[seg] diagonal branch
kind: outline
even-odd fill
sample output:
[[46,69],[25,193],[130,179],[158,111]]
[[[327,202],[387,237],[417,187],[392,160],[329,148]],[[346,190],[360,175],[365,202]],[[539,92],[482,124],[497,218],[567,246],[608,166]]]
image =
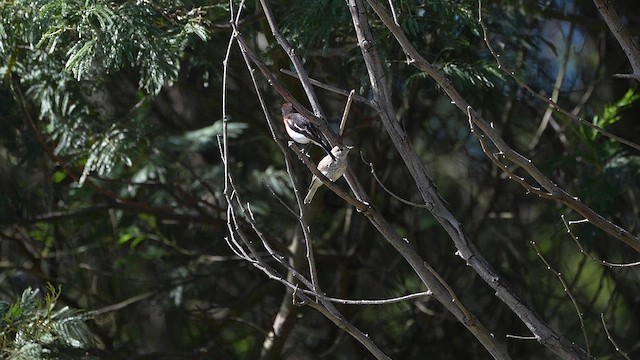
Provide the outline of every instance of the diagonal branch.
[[[450,287],[443,280],[421,257],[407,239],[401,237],[378,211],[371,207],[365,200],[367,196],[358,180],[348,170],[345,176],[354,194],[355,198],[335,184],[328,182],[324,184],[350,204],[356,207],[374,226],[383,237],[403,256],[436,299],[446,307],[489,351],[495,357],[499,359],[506,359],[510,358],[502,345],[497,342],[495,338],[478,320],[473,314],[469,312],[457,298]],[[257,65],[275,89],[282,94],[286,91],[277,81],[267,68],[239,36],[237,38],[243,52],[247,54],[251,61]],[[294,63],[299,62],[286,39],[282,38],[278,41]],[[267,17],[272,20],[268,22],[272,28],[272,32],[278,37],[279,31],[271,13],[271,9],[267,6],[263,8]],[[302,156],[296,151],[303,163],[308,167],[310,171],[321,179],[324,179],[306,157]],[[330,311],[331,307],[323,307],[315,303],[309,304],[320,311]],[[302,78],[307,77],[302,68],[298,74]],[[294,143],[291,148],[296,148]],[[314,103],[311,98],[310,103]],[[318,298],[322,302],[323,298]],[[263,4],[267,2],[263,0]]]
[[[278,43],[286,52],[293,64],[301,84],[314,111],[316,116],[322,119],[326,119],[321,109],[320,104],[313,88],[310,80],[303,66],[302,62],[296,55],[295,50],[281,32],[276,22],[268,0],[260,0],[266,18],[273,35]],[[325,134],[330,133],[325,120],[320,122],[321,128]],[[330,141],[332,146],[336,145],[334,136]]]
[[612,5],[610,0],[593,0],[597,8],[604,20],[624,51],[631,65],[633,72],[632,74],[617,74],[613,76],[624,78],[631,78],[640,81],[640,49],[625,26],[624,26],[620,17],[615,9]]
[[[395,114],[389,95],[383,82],[384,73],[381,61],[376,50],[363,3],[359,0],[350,0],[349,5],[362,53],[368,70],[371,84],[378,107],[378,113],[388,133],[408,168],[429,210],[448,233],[458,250],[458,254],[496,291],[496,295],[513,311],[534,334],[539,341],[563,358],[576,359],[586,358],[585,352],[557,334],[521,299],[517,296],[510,286],[483,257],[475,248],[459,222],[446,206],[432,181],[428,176],[421,161],[409,144],[407,135],[395,119]],[[451,83],[420,55],[408,40],[401,28],[396,25],[383,6],[376,1],[367,0],[378,16],[400,44],[412,64],[430,75],[443,89],[458,107],[465,112],[470,106],[453,87]],[[507,157],[514,157],[519,165],[524,165],[528,160],[511,150],[497,134],[474,112],[473,121]],[[495,357],[507,358],[508,354],[499,348],[491,348],[489,343],[482,343]],[[534,178],[543,185],[553,187],[553,183],[538,172]]]
[[[340,142],[329,128],[312,85],[309,77],[304,68],[302,61],[296,54],[295,50],[281,32],[276,22],[268,0],[260,0],[263,9],[271,30],[278,43],[288,55],[295,68],[296,72],[310,103],[314,110],[315,114],[318,119],[314,121],[324,135],[332,146],[336,145]],[[358,199],[363,202],[367,202],[364,190],[351,170],[347,169],[344,177]],[[302,114],[306,116],[306,108],[304,113],[296,106],[297,102],[291,102]]]
[[[487,262],[472,251],[460,224],[446,207],[435,186],[428,176],[422,163],[408,141],[408,137],[396,119],[390,96],[384,83],[385,75],[381,60],[378,55],[374,45],[374,41],[366,16],[363,2],[359,0],[349,0],[348,4],[360,48],[367,67],[373,95],[373,100],[377,108],[377,112],[393,142],[411,174],[429,210],[452,237],[458,240],[459,249],[464,248],[463,257],[471,263]],[[467,328],[494,357],[500,359],[506,359],[511,358],[502,345],[497,342],[477,320],[471,323],[466,320],[467,313],[447,307]],[[429,270],[425,271],[425,263],[414,270],[436,295],[436,290],[430,287],[432,283],[443,285]],[[413,253],[409,253],[407,249],[389,241],[413,266],[412,258]],[[484,275],[496,283],[499,276],[487,265],[482,267]],[[374,220],[374,225],[384,234],[385,229],[377,225]],[[389,234],[384,237],[392,238],[397,234]],[[448,290],[444,287],[443,293],[448,295]],[[448,304],[437,298],[446,306]]]
[[[579,199],[571,195],[557,185],[538,169],[533,162],[510,147],[493,128],[478,112],[474,110],[453,86],[449,79],[436,70],[417,50],[410,42],[402,29],[394,24],[392,19],[383,6],[373,0],[367,0],[384,24],[394,36],[409,59],[410,63],[433,78],[458,108],[465,113],[470,113],[473,122],[491,141],[504,157],[526,171],[555,200],[569,207],[580,214],[592,224],[640,253],[640,239],[628,231],[608,220],[593,210]],[[362,44],[364,53],[373,46],[369,39]],[[408,148],[407,141],[399,138],[404,152]],[[390,119],[393,113],[387,112]],[[398,130],[403,131],[399,126],[395,126]],[[421,164],[417,169],[422,168]]]
[[[320,292],[309,232],[309,227],[307,223],[302,198],[293,175],[290,156],[282,142],[277,139],[274,122],[270,116],[254,75],[254,71],[249,60],[250,56],[254,63],[260,67],[263,73],[271,75],[266,68],[249,49],[236,28],[237,24],[232,22],[234,29],[234,33],[230,41],[237,40],[240,46],[245,63],[249,70],[254,87],[256,91],[272,135],[284,156],[287,169],[294,191],[299,210],[299,220],[304,236],[311,277],[311,281],[307,280],[286,262],[283,257],[273,252],[262,237],[251,212],[247,219],[255,233],[263,240],[263,244],[273,258],[287,269],[290,275],[296,278],[315,293]],[[315,302],[303,292],[298,292],[294,290],[294,298],[299,297],[307,304],[323,314],[340,328],[347,332],[362,344],[378,359],[389,359],[369,337],[349,322],[337,309],[328,298],[317,296]],[[291,283],[275,274],[268,266],[259,260],[250,243],[245,240],[237,226],[233,227],[228,222],[228,228],[233,239],[234,231],[251,251],[253,258],[245,258],[252,264],[262,270],[265,274],[287,286],[291,286]],[[233,185],[231,181],[231,172],[226,164],[228,160],[226,149],[226,132],[223,131],[223,140],[225,144],[221,146],[221,152],[225,166],[225,184]],[[235,219],[235,212],[232,202],[232,198],[239,199],[235,187],[232,194],[225,192],[225,196],[227,200],[228,214]],[[228,239],[231,249],[242,245],[237,240],[233,242]],[[274,323],[274,327],[279,327],[283,330],[283,324]],[[268,348],[262,349],[269,352]],[[226,118],[226,112],[222,116]],[[281,89],[288,94],[284,88]],[[239,200],[238,205],[242,206]],[[265,343],[269,342],[268,338]]]
[[[347,97],[351,96],[351,92],[342,89],[322,82],[314,79],[310,77],[310,83],[318,87],[337,94]],[[370,101],[366,98],[357,94],[353,94],[352,98],[355,100],[370,106],[372,106]],[[280,72],[298,79],[300,77],[296,73],[286,69],[280,69]]]
[[[576,123],[590,128],[602,135],[636,150],[640,151],[640,145],[611,133],[605,129],[577,116],[579,107],[578,105],[574,110],[569,111],[558,105],[558,103],[551,98],[547,98],[531,88],[528,84],[519,79],[515,72],[506,66],[502,61],[500,56],[495,50],[488,39],[488,32],[482,18],[482,4],[479,0],[479,16],[478,21],[483,31],[483,37],[486,45],[489,51],[492,55],[499,69],[505,74],[512,78],[518,85],[526,90],[533,96],[546,104],[551,108],[566,116]],[[587,91],[581,102],[585,102],[591,91]]]
[[[356,198],[340,188],[337,184],[327,181],[325,185],[348,203],[357,208],[360,213],[367,217],[385,239],[394,246],[411,266],[436,299],[441,303],[483,343],[490,348],[497,358],[508,359],[508,355],[504,352],[493,336],[459,301],[455,301],[451,288],[443,282],[442,278],[431,269],[426,264],[407,239],[402,238],[384,218],[384,217],[367,203],[360,200],[367,197],[360,184],[355,177],[351,178],[346,177]],[[243,51],[253,63],[257,65],[274,89],[281,94],[289,94],[244,41],[241,36],[237,35],[238,43]],[[306,165],[310,172],[324,180],[324,177],[309,160],[306,156],[301,156],[296,145],[292,144],[291,146],[299,156],[300,160]],[[325,307],[320,310],[326,311]]]

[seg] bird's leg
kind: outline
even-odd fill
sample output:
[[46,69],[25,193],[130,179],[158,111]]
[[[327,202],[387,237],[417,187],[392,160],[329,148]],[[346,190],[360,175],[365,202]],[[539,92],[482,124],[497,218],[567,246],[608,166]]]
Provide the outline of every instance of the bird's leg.
[[[307,144],[303,146],[301,146],[299,147],[301,152],[302,153],[309,158],[310,158],[310,156],[308,152],[309,147],[310,149],[311,144]],[[290,148],[292,144],[296,142],[292,141],[288,141],[288,145]]]
[[310,149],[312,144],[310,143],[305,145],[304,145],[301,150],[308,158],[310,158],[309,149]]

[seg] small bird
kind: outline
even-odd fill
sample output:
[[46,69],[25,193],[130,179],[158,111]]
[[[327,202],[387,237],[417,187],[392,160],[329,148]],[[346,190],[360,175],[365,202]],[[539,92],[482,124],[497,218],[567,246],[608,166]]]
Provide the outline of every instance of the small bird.
[[330,147],[325,140],[321,132],[316,125],[315,125],[308,119],[301,114],[294,111],[292,104],[287,102],[282,105],[281,108],[284,124],[287,132],[291,139],[300,144],[304,145],[311,142],[321,147],[328,154],[333,158]]
[[[347,166],[347,156],[349,152],[354,147],[345,145],[334,146],[331,151],[333,158],[327,154],[319,163],[317,167],[319,171],[333,182],[340,178],[346,170]],[[304,200],[304,204],[309,204],[312,200],[317,190],[323,184],[321,180],[314,175],[311,182],[308,192]]]

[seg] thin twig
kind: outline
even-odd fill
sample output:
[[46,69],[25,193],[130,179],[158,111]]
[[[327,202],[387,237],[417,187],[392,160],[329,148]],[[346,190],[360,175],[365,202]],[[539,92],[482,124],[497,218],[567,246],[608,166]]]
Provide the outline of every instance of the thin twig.
[[546,265],[547,269],[555,275],[558,279],[563,287],[563,291],[567,294],[571,301],[578,316],[586,348],[587,358],[591,357],[589,340],[587,335],[582,313],[579,308],[576,300],[572,294],[567,284],[564,280],[561,273],[555,270],[540,252],[535,242],[533,241],[529,241],[535,250],[537,255],[542,261]]
[[601,321],[605,330],[607,337],[614,347],[616,351],[622,355],[625,359],[630,360],[631,360],[627,353],[621,350],[620,348],[612,337],[609,331],[604,318],[604,314],[602,312],[600,315]]
[[[332,85],[327,84],[312,78],[309,78],[309,81],[314,85],[321,88],[334,93],[348,97],[352,92],[345,90],[339,88]],[[371,106],[373,106],[370,101],[366,98],[360,95],[354,94],[353,99],[357,101],[365,104]],[[280,72],[293,77],[299,80],[299,76],[296,73],[286,69],[280,69]]]
[[[565,45],[563,52],[562,59],[559,66],[552,92],[551,101],[557,103],[559,98],[560,92],[565,76],[571,52],[571,47],[573,43],[573,36],[575,28],[575,24],[571,21],[567,37],[564,41]],[[539,126],[535,134],[528,147],[530,150],[535,148],[540,140],[552,117],[554,108],[548,104]]]
[[[284,156],[286,169],[293,189],[299,211],[297,215],[295,215],[298,219],[303,235],[306,250],[306,254],[312,286],[313,292],[319,292],[318,283],[318,277],[313,252],[311,245],[312,243],[309,228],[306,219],[305,209],[302,196],[294,177],[290,156],[281,140],[276,136],[275,123],[269,114],[266,103],[256,79],[254,71],[249,60],[250,56],[254,63],[259,66],[263,65],[252,53],[246,45],[242,36],[237,35],[238,40],[246,66],[249,70],[252,81],[272,136]],[[261,69],[264,75],[271,75],[268,69]],[[276,86],[277,82],[273,82],[272,85]],[[286,89],[282,88],[284,92],[288,93]]]
[[388,299],[370,300],[363,299],[359,300],[353,300],[330,297],[312,292],[307,290],[301,290],[309,295],[314,296],[333,302],[348,305],[384,305],[401,302],[418,298],[431,296],[433,295],[431,291],[427,291],[423,292],[406,295]]
[[[285,164],[295,196],[298,206],[299,212],[297,216],[287,205],[287,208],[298,218],[303,234],[306,250],[306,254],[311,280],[312,288],[315,292],[319,292],[318,283],[318,276],[312,249],[309,228],[306,221],[306,217],[302,198],[296,182],[293,176],[293,172],[290,158],[285,146],[276,136],[275,125],[269,114],[265,100],[255,77],[254,71],[250,65],[249,57],[254,54],[250,52],[243,39],[236,31],[236,35],[242,51],[242,55],[246,66],[249,70],[251,78],[268,125],[274,140],[277,144],[284,156],[285,160]],[[264,65],[254,56],[254,63],[259,66],[263,65],[262,72],[266,75],[271,75]],[[281,89],[288,95],[287,89]],[[297,103],[294,98],[293,104]],[[273,82],[274,87],[276,82]]]
[[[229,173],[228,162],[228,148],[227,144],[228,128],[227,94],[228,90],[227,82],[228,74],[229,60],[233,43],[236,39],[233,33],[229,38],[229,39],[223,63],[222,93],[222,107],[223,121],[222,136],[223,140],[222,142],[223,152],[222,154],[225,178],[224,188],[223,193],[226,195],[228,191],[228,187],[227,174]],[[237,20],[234,16],[234,11],[233,0],[229,0],[230,10],[230,16],[232,24],[237,24]],[[234,28],[233,32],[235,33],[236,29]],[[239,11],[238,16],[240,15],[241,11]],[[242,9],[242,5],[241,3],[240,9]]]
[[520,184],[526,190],[527,194],[532,193],[544,198],[552,199],[552,195],[543,191],[538,187],[533,186],[526,181],[526,179],[517,175],[505,164],[500,160],[505,158],[504,154],[500,151],[496,152],[490,151],[486,140],[486,136],[476,129],[474,125],[471,113],[471,109],[469,106],[468,111],[468,122],[470,127],[470,131],[478,140],[483,152],[493,163],[505,173],[507,174],[508,178]]
[[353,98],[355,94],[355,89],[351,90],[348,96],[345,106],[340,124],[339,136],[342,137],[345,128]]
[[521,87],[528,91],[532,95],[566,116],[570,119],[578,123],[586,126],[611,139],[619,142],[637,150],[640,150],[640,145],[613,134],[591,122],[577,116],[561,107],[553,100],[545,97],[535,91],[526,83],[520,80],[516,75],[515,71],[507,67],[502,63],[500,55],[498,54],[490,43],[488,36],[488,31],[482,19],[482,7],[481,0],[479,0],[479,16],[478,21],[483,31],[483,37],[484,41],[497,64],[499,69],[510,77]]
[[261,179],[265,185],[269,189],[271,193],[286,210],[295,217],[297,218],[298,216],[294,210],[277,194],[276,193],[273,188],[269,185],[264,177],[261,177]]
[[522,340],[537,340],[539,339],[535,336],[525,336],[506,334],[508,335],[505,335],[506,338],[510,338]]
[[[278,43],[288,55],[299,77],[299,80],[312,107],[316,116],[324,120],[320,123],[322,132],[329,132],[327,124],[318,99],[312,86],[311,85],[308,75],[304,69],[303,63],[296,55],[295,50],[281,32],[273,14],[269,0],[260,0],[261,5],[268,23],[273,35]],[[330,144],[333,146],[336,144],[332,143]]]
[[570,228],[570,225],[585,221],[567,221],[564,215],[561,215],[561,218],[567,230],[567,232],[571,237],[578,247],[581,253],[583,254],[591,260],[601,265],[611,268],[632,267],[640,265],[640,261],[636,262],[628,263],[613,263],[596,258],[585,250],[576,235],[574,235]]
[[[266,264],[260,255],[256,250],[252,242],[248,240],[242,229],[239,225],[233,205],[234,200],[248,222],[260,240],[270,256],[280,264],[290,271],[299,281],[310,289],[314,288],[312,283],[294,269],[286,262],[284,257],[276,253],[269,245],[256,224],[255,219],[248,203],[246,208],[237,194],[232,178],[229,181],[234,194],[233,196],[226,196],[229,203],[229,223],[230,237],[235,246],[242,248],[241,257],[263,272],[270,278],[279,282],[293,290],[297,289],[298,285],[291,283],[281,276],[270,266]],[[303,302],[308,303],[313,301],[303,293],[298,291],[297,295]],[[244,246],[248,249],[249,253],[244,252]],[[239,237],[240,241],[236,240],[236,235]]]
[[[473,123],[487,136],[499,151],[500,155],[522,168],[557,201],[573,209],[587,219],[595,226],[639,252],[640,252],[640,238],[612,222],[596,212],[577,198],[569,194],[550,179],[527,158],[510,147],[506,142],[477,111],[475,111],[453,86],[451,82],[420,54],[407,38],[403,30],[395,25],[392,19],[383,7],[376,0],[367,0],[384,24],[389,29],[410,59],[411,64],[426,73],[435,80],[452,101],[455,106],[466,113],[471,114]],[[449,216],[455,221],[455,217]]]
[[392,14],[395,25],[400,26],[393,2],[393,0],[388,0],[389,4],[389,5],[391,9]]
[[124,308],[130,305],[145,299],[157,293],[157,291],[148,291],[141,294],[132,297],[122,301],[115,304],[109,305],[93,311],[89,311],[86,315],[91,317],[95,317],[106,313],[116,311]]
[[415,203],[404,199],[394,193],[384,185],[377,175],[374,168],[373,163],[365,160],[362,152],[360,152],[361,156],[361,160],[370,167],[370,171],[377,183],[390,195],[397,200],[407,205],[419,208],[428,208],[428,206],[424,204]]

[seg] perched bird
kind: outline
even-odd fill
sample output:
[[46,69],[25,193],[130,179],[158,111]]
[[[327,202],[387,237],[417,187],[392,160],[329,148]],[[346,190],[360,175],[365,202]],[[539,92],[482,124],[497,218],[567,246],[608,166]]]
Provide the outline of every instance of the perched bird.
[[[353,147],[345,145],[334,146],[331,151],[333,158],[327,154],[319,163],[317,167],[319,171],[333,182],[340,178],[344,173],[347,167],[347,156],[349,152]],[[312,200],[318,188],[323,184],[321,180],[314,175],[311,182],[308,192],[304,200],[304,204],[309,204]]]
[[284,124],[288,135],[297,143],[305,145],[311,142],[323,148],[323,150],[333,158],[330,147],[325,140],[321,132],[316,125],[315,125],[308,119],[301,114],[294,111],[292,104],[287,102],[282,105],[281,108]]

